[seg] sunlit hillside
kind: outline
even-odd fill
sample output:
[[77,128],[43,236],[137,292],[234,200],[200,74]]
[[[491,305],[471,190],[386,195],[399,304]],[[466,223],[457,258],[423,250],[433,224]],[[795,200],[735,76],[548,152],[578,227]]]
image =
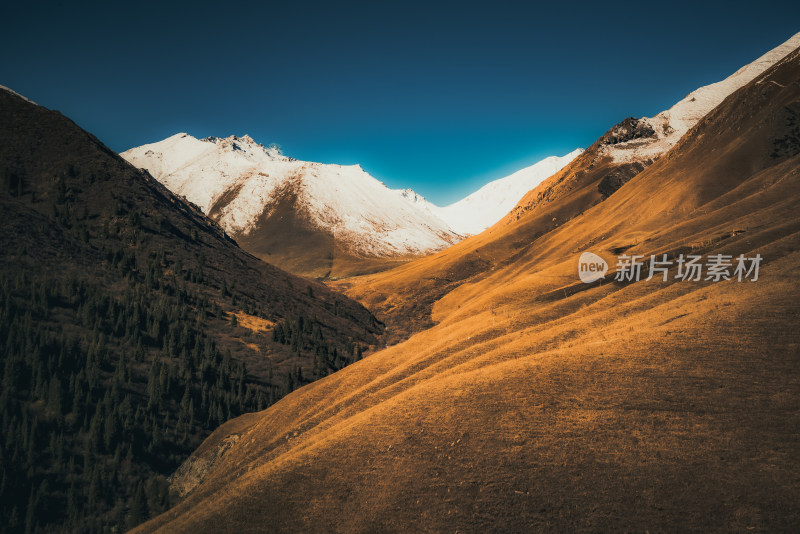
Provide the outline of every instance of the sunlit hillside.
[[[797,50],[713,110],[662,157],[607,196],[597,190],[604,173],[613,163],[592,148],[527,196],[511,215],[484,233],[434,255],[370,277],[348,281],[344,288],[387,321],[390,336],[405,340],[295,392],[261,413],[233,420],[216,431],[189,462],[201,462],[183,503],[139,528],[141,532],[296,531],[316,532],[387,531],[792,531],[800,522],[800,433],[800,270],[800,54]],[[693,281],[676,279],[678,259],[696,254],[706,260],[715,254],[763,258],[757,278]],[[665,255],[673,265],[666,280],[614,281],[615,262],[622,255]],[[578,278],[578,257],[587,250],[604,257],[612,269],[604,280],[584,285]]]

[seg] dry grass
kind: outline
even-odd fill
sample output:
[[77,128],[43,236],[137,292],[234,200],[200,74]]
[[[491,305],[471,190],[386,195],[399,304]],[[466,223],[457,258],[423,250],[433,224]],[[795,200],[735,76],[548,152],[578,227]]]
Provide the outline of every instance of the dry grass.
[[[781,112],[800,100],[800,86],[783,83],[800,71],[797,61],[769,75],[784,86],[750,87],[720,107],[673,151],[600,204],[580,206],[580,214],[552,229],[540,223],[585,195],[569,196],[551,206],[540,205],[442,253],[372,276],[345,282],[349,292],[378,307],[409,338],[294,393],[236,429],[242,436],[191,495],[174,509],[145,525],[141,531],[197,532],[273,530],[315,532],[440,531],[477,532],[583,531],[756,532],[795,531],[800,523],[800,330],[800,197],[800,155],[781,160],[769,156],[770,143],[786,128]],[[576,252],[589,248],[611,261],[611,250],[630,245],[629,253],[646,254],[681,251],[695,243],[699,253],[760,254],[766,259],[758,282],[649,282],[582,285],[577,281]],[[221,432],[203,446],[210,448],[227,433]]]
[[254,333],[263,333],[272,330],[276,323],[266,319],[247,314],[243,311],[233,312],[233,314],[237,320],[238,325],[249,330]]

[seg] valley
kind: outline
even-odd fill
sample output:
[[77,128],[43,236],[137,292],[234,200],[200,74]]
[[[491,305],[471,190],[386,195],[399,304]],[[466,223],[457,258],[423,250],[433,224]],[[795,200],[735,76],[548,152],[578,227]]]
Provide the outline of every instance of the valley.
[[[460,200],[441,207],[409,188],[390,188],[360,166],[297,160],[249,136],[195,137],[186,131],[118,153],[67,116],[0,86],[0,532],[150,533],[291,532],[794,532],[800,523],[800,195],[800,33],[724,78],[694,90],[659,114],[607,121],[581,149],[564,150],[479,187]],[[293,109],[289,132],[296,136],[306,116]],[[235,124],[226,101],[219,124]],[[171,121],[147,132],[178,131]],[[643,264],[634,277],[630,261]],[[342,125],[335,135],[353,135]]]
[[[787,531],[797,524],[798,410],[797,262],[800,257],[797,211],[800,146],[783,152],[775,148],[793,144],[793,119],[799,95],[800,52],[794,50],[712,110],[670,149],[601,202],[597,185],[610,164],[601,156],[591,165],[592,147],[575,161],[601,169],[582,188],[563,185],[569,177],[589,174],[567,167],[527,196],[545,200],[525,204],[491,229],[437,254],[382,273],[340,282],[345,291],[371,307],[398,333],[398,343],[293,394],[257,417],[221,429],[215,439],[236,435],[237,441],[182,503],[138,531],[209,531],[265,524],[287,531],[457,530],[462,531],[627,531],[631,530],[704,531]],[[577,257],[584,251],[596,252],[613,267],[619,254],[763,255],[764,261],[758,281],[676,281],[674,269],[668,281],[616,282],[612,276],[587,286],[577,278]]]

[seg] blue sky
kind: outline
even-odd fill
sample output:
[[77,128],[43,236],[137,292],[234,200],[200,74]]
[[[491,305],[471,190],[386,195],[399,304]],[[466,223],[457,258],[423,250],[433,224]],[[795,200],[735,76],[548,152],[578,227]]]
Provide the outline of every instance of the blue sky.
[[286,154],[299,159],[346,164],[358,164],[391,187],[411,187],[439,205],[454,201],[486,183],[551,155],[561,155],[590,143],[624,117],[652,115],[666,108],[698,86],[717,81],[800,31],[800,2],[576,2],[555,2],[542,6],[527,2],[298,2],[226,4],[222,2],[122,3],[46,3],[5,5],[0,23],[0,83],[67,115],[118,152],[183,131],[199,137],[249,134],[259,142],[280,144]]

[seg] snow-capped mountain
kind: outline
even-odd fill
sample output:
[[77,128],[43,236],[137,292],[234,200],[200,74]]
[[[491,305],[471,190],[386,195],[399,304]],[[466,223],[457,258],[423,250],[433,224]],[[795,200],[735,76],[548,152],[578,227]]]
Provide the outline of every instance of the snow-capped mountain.
[[731,94],[750,82],[786,56],[800,45],[800,32],[781,45],[768,52],[723,80],[694,90],[670,108],[651,118],[629,119],[623,122],[610,132],[609,141],[602,149],[601,154],[611,156],[616,163],[638,162],[653,160],[674,146],[686,132]]
[[427,205],[428,209],[445,221],[453,230],[461,234],[470,235],[478,234],[500,220],[509,213],[524,195],[568,164],[584,151],[577,149],[561,157],[551,156],[533,165],[520,170],[506,177],[490,182],[463,199],[445,207],[439,207],[431,204]]
[[[526,216],[541,217],[560,225],[593,206],[607,199],[672,148],[695,126],[729,97],[772,67],[778,68],[800,44],[800,32],[785,42],[740,69],[722,81],[698,88],[670,108],[650,118],[627,118],[611,128],[566,167],[527,193],[504,219],[510,223]],[[585,202],[573,204],[568,208],[562,205],[557,214],[548,212],[551,207],[578,190],[583,191]]]
[[[580,148],[562,157],[549,157],[536,164],[488,184],[461,200],[444,208],[434,205],[410,189],[392,190],[357,166],[346,166],[299,161],[285,156],[275,147],[264,147],[248,136],[198,139],[183,132],[157,143],[130,149],[121,155],[135,166],[144,168],[167,187],[196,204],[252,253],[300,274],[320,276],[359,272],[351,269],[353,262],[368,258],[394,259],[431,253],[447,247],[470,235],[480,233],[514,210],[513,218],[536,204],[541,194],[528,198],[540,184],[569,165],[565,172],[588,179],[596,173],[577,172],[581,169],[605,172],[598,188],[600,197],[607,197],[678,142],[685,133],[726,98],[800,46],[799,33],[722,81],[697,89],[669,109],[651,118],[626,119],[608,132],[582,156]],[[552,187],[572,188],[572,178]]]
[[352,254],[377,257],[415,255],[441,249],[460,240],[462,236],[453,231],[438,217],[415,206],[408,198],[417,196],[414,192],[392,190],[368,174],[359,165],[347,166],[299,161],[282,155],[278,149],[257,144],[250,136],[198,139],[182,132],[160,142],[127,150],[121,155],[135,166],[145,168],[157,179],[174,192],[184,196],[221,224],[226,231],[236,237],[250,235],[274,215],[281,201],[290,197],[302,220],[308,225],[330,233],[340,247]]
[[[410,189],[392,190],[358,167],[300,161],[284,156],[279,149],[258,144],[250,136],[197,139],[183,132],[157,143],[130,149],[121,155],[135,166],[144,168],[167,187],[196,204],[249,251],[277,265],[304,275],[331,276],[365,271],[352,267],[366,258],[391,260],[431,253],[447,247],[470,235],[480,233],[507,215],[514,219],[544,200],[556,198],[559,189],[572,189],[577,178],[585,182],[601,172],[597,196],[602,201],[677,143],[686,132],[726,98],[800,46],[800,33],[720,82],[697,89],[669,109],[651,118],[628,118],[612,128],[583,154],[581,148],[561,157],[552,157],[491,183],[446,208],[434,205]],[[550,185],[546,180],[563,169],[567,176]],[[381,267],[372,262],[369,269]],[[549,188],[546,195],[540,188]]]
[[251,252],[278,265],[307,275],[330,276],[337,258],[392,258],[416,256],[437,251],[457,242],[467,235],[479,233],[502,218],[526,192],[579,155],[580,149],[560,158],[551,157],[509,176],[490,183],[461,201],[444,208],[434,205],[411,189],[391,190],[357,165],[347,166],[300,161],[284,156],[277,147],[265,147],[248,136],[198,139],[181,132],[160,142],[127,150],[122,156],[137,167],[145,168],[164,185],[197,205]]

